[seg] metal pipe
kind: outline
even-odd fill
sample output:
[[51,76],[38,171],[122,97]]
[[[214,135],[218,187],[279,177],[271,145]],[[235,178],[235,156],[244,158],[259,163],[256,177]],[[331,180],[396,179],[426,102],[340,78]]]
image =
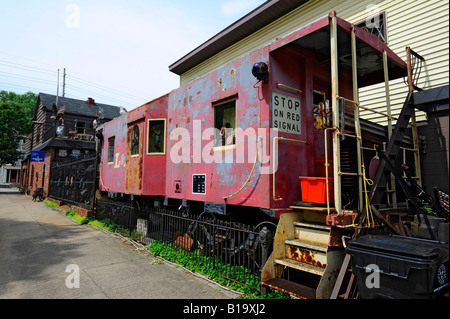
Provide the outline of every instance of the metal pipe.
[[393,232],[398,235],[401,235],[399,231],[387,220],[386,220],[376,208],[374,205],[371,205],[372,210],[376,217],[380,220]]
[[324,131],[324,135],[325,153],[325,162],[326,168],[325,172],[326,180],[326,188],[327,206],[327,215],[330,215],[329,191],[328,176],[328,152],[327,131],[329,130],[336,129],[333,127],[329,128],[326,128]]
[[362,155],[361,146],[362,148],[361,131],[359,117],[359,106],[358,85],[357,62],[356,45],[356,41],[355,26],[353,26],[351,33],[351,39],[352,61],[352,75],[353,97],[353,106],[354,116],[355,130],[356,140],[357,158],[358,192],[359,203],[358,204],[359,211],[361,212],[363,208],[363,188]]
[[[338,31],[336,13],[334,12],[330,14],[330,50],[331,72],[331,94],[332,116],[332,124],[335,128],[339,127],[339,107],[338,98],[339,94],[338,77]],[[341,200],[340,196],[341,188],[341,180],[338,173],[340,169],[340,138],[336,128],[333,132],[333,173],[335,209],[338,214],[341,214]]]
[[390,118],[396,120],[397,118],[392,116],[379,111],[375,111],[375,110],[364,107],[360,105],[359,107],[367,111],[368,111],[378,114],[382,115],[388,118]]
[[298,94],[302,93],[302,90],[298,89],[285,85],[286,84],[277,83],[277,85],[276,83],[277,87],[282,87],[296,91],[298,92],[296,93],[300,93]]
[[232,197],[236,195],[244,189],[244,188],[249,182],[252,176],[258,160],[258,151],[259,153],[258,146],[258,141],[257,139],[256,147],[256,151],[254,165],[253,163],[252,169],[246,181],[239,190],[232,194],[228,196],[223,197],[224,200],[228,200],[227,199]]

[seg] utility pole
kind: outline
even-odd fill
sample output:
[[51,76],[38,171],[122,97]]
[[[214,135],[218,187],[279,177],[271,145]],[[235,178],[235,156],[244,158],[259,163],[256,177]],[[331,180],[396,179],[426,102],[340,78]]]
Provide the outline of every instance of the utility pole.
[[64,68],[63,75],[63,86],[62,93],[62,97],[65,97],[65,86],[66,72],[66,68]]
[[57,92],[56,101],[56,105],[58,108],[58,104],[59,88],[59,69],[58,69],[57,84]]

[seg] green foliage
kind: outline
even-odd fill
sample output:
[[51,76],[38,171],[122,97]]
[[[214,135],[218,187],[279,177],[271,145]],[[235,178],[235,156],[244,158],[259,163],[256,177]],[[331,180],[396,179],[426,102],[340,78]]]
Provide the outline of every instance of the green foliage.
[[58,204],[46,198],[46,199],[43,200],[43,202],[50,206],[54,208],[56,208],[61,207]]
[[[282,299],[289,298],[289,295],[277,292],[264,293],[262,294],[258,291],[260,278],[251,273],[251,271],[243,266],[236,266],[222,263],[219,258],[205,257],[200,251],[188,252],[173,245],[157,241],[146,247],[153,255],[158,256],[181,265],[190,270],[206,276],[222,285],[246,294],[246,298],[257,299],[255,298],[278,299]],[[235,281],[237,281],[245,284],[243,285]],[[233,280],[228,279],[233,278]]]
[[421,199],[417,198],[416,199],[417,203],[418,203],[420,208],[424,214],[435,216],[437,216],[437,214],[429,203]]
[[76,221],[77,222],[81,224],[87,224],[92,220],[89,218],[83,217],[77,214],[74,210],[70,209],[63,214],[70,217]]
[[31,92],[20,95],[13,92],[0,91],[0,166],[7,164],[12,164],[24,155],[18,150],[20,140],[25,138],[27,134],[31,132],[33,112],[37,101],[37,95]]

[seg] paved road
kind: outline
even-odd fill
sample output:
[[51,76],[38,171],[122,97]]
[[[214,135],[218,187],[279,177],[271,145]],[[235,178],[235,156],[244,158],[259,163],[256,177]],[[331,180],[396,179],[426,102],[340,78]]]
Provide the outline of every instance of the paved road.
[[[174,298],[189,299],[225,299],[234,296],[178,268],[164,264],[150,263],[155,259],[149,255],[133,251],[133,247],[119,239],[87,226],[78,224],[61,213],[50,208],[46,204],[32,201],[30,196],[0,192],[0,299],[16,298],[18,299],[49,298],[85,298],[89,299],[104,298],[155,298],[170,299]],[[67,265],[77,265],[72,268],[66,269]],[[78,281],[80,288],[75,288]]]

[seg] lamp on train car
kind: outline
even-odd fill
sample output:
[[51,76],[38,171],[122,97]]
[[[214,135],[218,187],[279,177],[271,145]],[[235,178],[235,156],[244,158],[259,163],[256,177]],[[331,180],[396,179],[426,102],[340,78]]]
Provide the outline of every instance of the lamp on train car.
[[260,81],[264,81],[264,83],[267,83],[268,75],[268,67],[266,63],[262,62],[258,62],[254,64],[252,70],[252,74],[257,78],[258,82]]

